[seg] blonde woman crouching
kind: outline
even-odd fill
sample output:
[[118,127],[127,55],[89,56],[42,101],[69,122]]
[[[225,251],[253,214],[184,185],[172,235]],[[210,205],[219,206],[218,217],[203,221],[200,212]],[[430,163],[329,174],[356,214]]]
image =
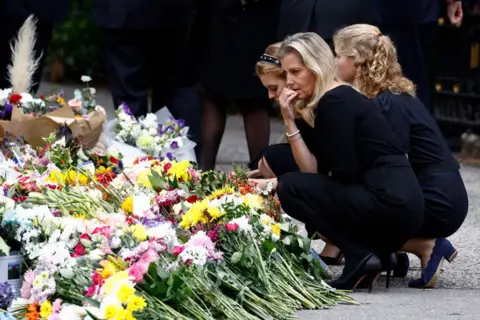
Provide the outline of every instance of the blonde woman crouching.
[[[431,288],[435,286],[439,269],[443,258],[451,262],[458,252],[446,238],[456,232],[462,224],[468,211],[468,199],[464,184],[459,172],[459,167],[447,145],[433,117],[415,95],[415,85],[403,76],[401,67],[398,61],[396,49],[390,38],[384,34],[375,26],[363,24],[357,24],[339,30],[334,36],[337,72],[342,80],[350,83],[372,100],[376,108],[382,112],[405,151],[422,189],[425,203],[425,212],[418,212],[419,217],[424,217],[422,225],[413,238],[407,241],[403,246],[402,251],[413,253],[420,259],[423,270],[421,278],[410,281],[409,286],[417,288]],[[405,276],[409,267],[408,255],[398,254],[397,276]],[[336,249],[328,246],[323,254],[332,255]]]
[[[397,139],[386,121],[370,100],[351,87],[335,80],[335,57],[326,42],[315,33],[302,33],[286,38],[278,53],[282,67],[286,73],[286,86],[278,98],[294,158],[300,170],[269,179],[251,179],[261,188],[272,188],[276,191],[282,207],[288,215],[305,223],[310,230],[315,230],[321,238],[338,246],[345,256],[345,265],[341,277],[331,283],[334,288],[353,289],[362,283],[370,288],[373,282],[382,270],[382,261],[399,248],[418,231],[423,220],[424,203],[422,193],[414,173]],[[303,139],[303,133],[296,125],[296,103],[303,103],[313,117],[313,145],[309,148]]]

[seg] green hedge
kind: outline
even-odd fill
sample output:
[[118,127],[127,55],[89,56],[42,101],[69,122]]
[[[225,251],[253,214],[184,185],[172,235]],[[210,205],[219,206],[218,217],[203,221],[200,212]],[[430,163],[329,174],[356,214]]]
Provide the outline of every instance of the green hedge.
[[[103,36],[100,28],[96,26],[93,20],[94,14],[95,0],[72,0],[71,9],[68,20],[64,23],[56,26],[50,46],[47,58],[47,69],[55,81],[68,80],[79,81],[81,75],[87,74],[96,80],[104,79],[105,73],[105,63],[103,45]],[[54,75],[59,66],[63,67],[63,78]]]

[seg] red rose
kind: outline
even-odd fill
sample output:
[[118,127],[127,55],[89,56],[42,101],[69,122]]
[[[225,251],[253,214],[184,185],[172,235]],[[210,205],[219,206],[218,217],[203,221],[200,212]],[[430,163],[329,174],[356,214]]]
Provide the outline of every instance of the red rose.
[[72,257],[76,258],[84,255],[86,251],[84,246],[83,245],[79,243],[74,249],[74,254],[73,252]]
[[186,202],[191,203],[193,203],[197,201],[198,200],[200,199],[195,195],[193,195],[189,196],[187,199],[186,197]]
[[22,97],[21,95],[17,94],[12,94],[9,98],[10,103],[15,104],[19,103],[21,101]]
[[84,239],[87,240],[91,240],[91,237],[87,234],[85,233],[80,236],[80,240]]
[[163,168],[165,174],[167,174],[169,170],[172,166],[172,165],[170,162],[166,164],[165,165]]
[[227,223],[226,226],[226,230],[230,232],[236,232],[238,230],[239,226],[238,224],[234,223]]
[[174,246],[172,250],[173,255],[177,256],[183,252],[184,248],[183,246]]

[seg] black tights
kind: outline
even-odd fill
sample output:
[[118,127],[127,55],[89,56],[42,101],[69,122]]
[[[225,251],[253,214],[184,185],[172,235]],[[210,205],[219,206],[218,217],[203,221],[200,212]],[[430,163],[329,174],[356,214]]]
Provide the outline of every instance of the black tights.
[[270,121],[268,111],[269,102],[264,100],[248,99],[233,101],[210,96],[204,93],[203,102],[202,129],[202,138],[199,162],[199,165],[202,170],[213,170],[215,167],[217,155],[224,132],[227,118],[227,109],[230,104],[234,102],[239,108],[243,116],[244,124],[250,159],[252,159],[268,146],[269,142],[270,128]]

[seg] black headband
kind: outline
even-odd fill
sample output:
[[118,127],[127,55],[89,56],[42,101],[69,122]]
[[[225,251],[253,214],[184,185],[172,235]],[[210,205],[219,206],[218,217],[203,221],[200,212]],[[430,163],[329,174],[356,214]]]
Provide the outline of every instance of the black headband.
[[269,63],[275,65],[279,67],[281,67],[281,63],[279,59],[273,56],[266,54],[262,54],[260,58],[261,63],[262,62]]

